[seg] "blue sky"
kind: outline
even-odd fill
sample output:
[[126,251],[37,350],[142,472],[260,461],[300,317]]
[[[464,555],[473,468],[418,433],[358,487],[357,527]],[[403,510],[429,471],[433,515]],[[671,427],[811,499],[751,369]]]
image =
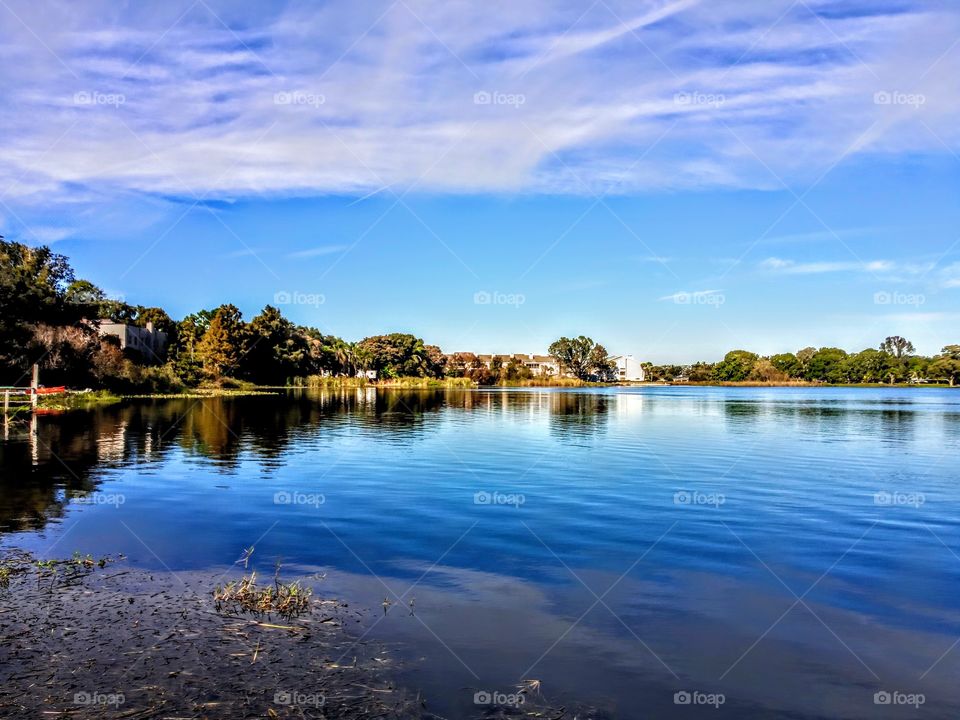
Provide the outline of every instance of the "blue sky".
[[294,320],[349,338],[407,329],[450,351],[541,352],[560,334],[589,334],[612,350],[658,361],[714,360],[735,346],[770,354],[816,344],[861,349],[902,333],[927,354],[960,339],[960,9],[950,2],[614,0],[458,3],[435,0],[353,3],[176,2],[147,6],[92,2],[82,6],[5,0],[0,5],[0,64],[0,98],[11,111],[0,116],[0,233],[33,244],[48,243],[71,258],[79,274],[133,303],[163,306],[174,316],[232,301],[249,317],[270,302]]

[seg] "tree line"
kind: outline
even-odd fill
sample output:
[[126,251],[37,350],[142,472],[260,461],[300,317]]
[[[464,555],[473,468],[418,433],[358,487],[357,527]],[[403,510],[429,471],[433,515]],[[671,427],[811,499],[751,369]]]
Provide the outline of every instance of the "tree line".
[[[23,384],[33,362],[40,365],[44,384],[160,392],[198,384],[246,381],[262,385],[281,385],[312,376],[352,376],[372,370],[378,378],[466,378],[483,385],[534,380],[534,371],[518,359],[499,355],[486,362],[472,352],[446,356],[440,349],[407,332],[375,335],[354,343],[290,321],[275,307],[269,305],[247,322],[238,308],[230,304],[198,311],[176,322],[162,308],[141,306],[110,298],[90,281],[76,278],[67,258],[44,247],[31,247],[0,238],[0,384]],[[800,380],[833,383],[895,382],[934,378],[953,384],[960,379],[960,345],[949,345],[936,357],[918,356],[910,342],[897,336],[887,338],[878,348],[850,354],[839,348],[813,348],[766,357],[744,350],[730,351],[720,363],[686,366],[645,364],[649,380],[687,379],[694,382],[773,382]],[[615,381],[617,369],[604,346],[583,335],[573,338],[561,337],[547,350],[565,375],[584,381]],[[103,319],[141,327],[149,325],[167,334],[169,344],[161,357],[148,350],[121,349],[118,337],[99,335],[95,321]]]
[[727,353],[722,361],[713,364],[701,362],[689,366],[645,364],[648,379],[670,381],[684,379],[693,382],[749,382],[772,383],[798,381],[844,384],[945,382],[953,386],[960,380],[960,345],[946,345],[939,354],[933,357],[917,355],[911,341],[899,336],[891,336],[884,339],[877,348],[868,348],[854,354],[835,347],[805,348],[796,352],[764,356],[744,350],[734,350]]
[[[176,322],[160,307],[146,307],[107,297],[104,291],[89,281],[77,278],[67,258],[44,247],[35,248],[0,238],[0,370],[3,374],[0,384],[23,384],[33,362],[40,365],[44,384],[145,391],[165,391],[204,384],[246,381],[260,385],[281,385],[312,376],[347,376],[373,371],[378,379],[409,377],[429,378],[464,377],[483,385],[533,379],[533,371],[517,359],[497,355],[487,364],[471,353],[459,353],[449,358],[438,348],[409,333],[377,334],[354,343],[290,321],[275,307],[268,305],[248,322],[234,304],[199,310]],[[613,371],[603,347],[582,336],[575,339],[560,338],[551,348],[566,372],[583,379],[609,379]],[[118,337],[98,334],[97,323],[100,319],[153,329],[167,334],[167,346],[160,356],[148,348],[121,348]]]
[[[33,362],[39,364],[45,385],[94,386],[116,389],[163,390],[231,379],[263,384],[285,384],[293,378],[315,375],[355,375],[362,370],[375,370],[379,377],[444,377],[446,360],[439,348],[409,334],[398,333],[369,337],[353,343],[310,327],[300,326],[283,317],[279,309],[268,305],[247,323],[238,308],[229,304],[191,314],[177,322],[161,308],[140,306],[107,297],[101,289],[86,280],[76,278],[67,258],[44,247],[35,248],[0,238],[0,371],[3,375],[0,384],[22,384]],[[149,350],[121,349],[118,337],[98,335],[96,322],[101,319],[142,327],[149,325],[167,334],[168,345],[161,357]]]

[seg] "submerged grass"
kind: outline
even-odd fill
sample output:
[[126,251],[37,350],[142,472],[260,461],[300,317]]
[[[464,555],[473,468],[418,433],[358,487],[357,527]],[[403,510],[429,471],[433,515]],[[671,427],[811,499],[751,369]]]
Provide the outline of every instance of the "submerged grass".
[[71,558],[57,559],[37,559],[22,551],[13,551],[0,558],[0,589],[9,588],[12,577],[35,570],[38,588],[46,580],[46,587],[51,590],[64,584],[68,585],[87,575],[96,568],[104,568],[110,563],[123,558],[121,555],[111,557],[107,556],[96,559],[91,555],[75,552]]

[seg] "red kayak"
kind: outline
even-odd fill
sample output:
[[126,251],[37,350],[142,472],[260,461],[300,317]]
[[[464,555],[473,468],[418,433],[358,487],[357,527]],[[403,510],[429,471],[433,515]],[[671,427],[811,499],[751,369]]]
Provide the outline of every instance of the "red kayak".
[[49,395],[62,394],[66,393],[66,386],[61,386],[59,387],[52,387],[48,388],[44,387],[36,389],[36,393],[39,395]]

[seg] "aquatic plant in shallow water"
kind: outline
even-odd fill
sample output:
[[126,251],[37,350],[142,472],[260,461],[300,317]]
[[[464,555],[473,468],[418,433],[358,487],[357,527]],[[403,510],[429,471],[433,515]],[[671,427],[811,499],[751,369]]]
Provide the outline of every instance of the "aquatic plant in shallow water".
[[289,583],[282,583],[276,577],[273,584],[263,587],[257,587],[255,571],[249,575],[215,588],[213,594],[217,612],[229,612],[246,611],[259,616],[275,612],[280,616],[288,619],[309,612],[312,590],[301,585],[300,580]]

